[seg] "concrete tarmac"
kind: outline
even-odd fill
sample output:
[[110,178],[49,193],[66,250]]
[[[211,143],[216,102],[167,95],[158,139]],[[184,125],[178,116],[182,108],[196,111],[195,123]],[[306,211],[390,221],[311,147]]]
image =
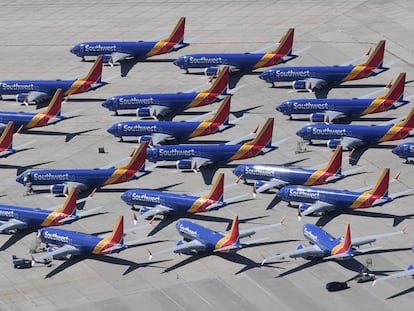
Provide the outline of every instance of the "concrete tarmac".
[[[45,208],[61,204],[65,198],[52,196],[46,188],[35,188],[35,194],[27,195],[24,187],[15,182],[16,174],[28,168],[90,168],[104,166],[127,156],[136,143],[120,142],[105,131],[115,122],[136,119],[133,114],[117,116],[101,107],[101,102],[116,94],[186,91],[206,82],[207,78],[195,69],[186,74],[171,63],[179,55],[201,52],[242,52],[259,50],[278,41],[288,28],[295,28],[294,50],[307,49],[287,65],[339,65],[359,57],[380,40],[386,39],[385,64],[392,63],[390,70],[371,78],[347,83],[329,92],[329,97],[358,97],[383,87],[401,72],[407,72],[406,96],[413,95],[414,5],[411,1],[236,1],[32,1],[22,0],[2,3],[0,13],[0,80],[72,78],[85,74],[93,63],[83,62],[68,51],[78,42],[104,40],[148,40],[162,37],[169,33],[180,16],[186,16],[186,38],[195,41],[188,48],[135,65],[125,79],[119,76],[119,66],[105,66],[103,76],[110,84],[94,92],[74,95],[64,104],[63,111],[82,109],[81,116],[15,136],[15,145],[34,140],[33,148],[0,160],[0,203]],[[337,310],[408,310],[413,308],[413,279],[407,278],[378,284],[349,282],[349,289],[335,293],[326,292],[325,286],[327,282],[347,280],[355,276],[363,264],[380,274],[406,269],[414,260],[410,249],[414,241],[412,196],[406,196],[382,207],[336,216],[324,226],[334,236],[343,236],[346,224],[351,223],[353,237],[399,230],[409,223],[407,234],[378,241],[373,246],[382,246],[380,251],[343,262],[309,262],[302,259],[273,263],[260,267],[263,256],[295,249],[300,243],[307,244],[300,231],[304,222],[317,223],[319,217],[308,217],[299,222],[296,218],[296,210],[283,202],[273,202],[274,192],[259,195],[256,199],[229,206],[208,215],[230,219],[237,214],[242,220],[254,218],[240,228],[274,223],[287,216],[285,226],[258,233],[253,239],[267,237],[266,245],[244,249],[235,254],[205,256],[200,258],[166,253],[147,262],[149,253],[173,246],[180,238],[173,223],[157,233],[150,244],[132,248],[115,255],[63,262],[55,260],[51,267],[38,266],[25,270],[17,270],[12,267],[11,255],[30,258],[29,249],[35,244],[35,232],[18,239],[6,234],[0,236],[0,310],[213,310],[331,310],[333,306]],[[287,99],[313,97],[309,92],[296,93],[288,83],[272,88],[257,77],[258,71],[244,76],[236,84],[243,87],[232,97],[232,111],[249,110],[242,122],[230,130],[194,141],[229,141],[246,134],[271,116],[275,118],[274,141],[289,138],[279,149],[263,156],[235,163],[258,163],[281,164],[298,161],[298,165],[311,167],[327,161],[332,152],[324,146],[301,146],[294,133],[309,121],[291,120],[274,110],[277,104]],[[151,174],[135,181],[107,187],[96,193],[86,208],[104,206],[105,214],[76,222],[64,228],[91,233],[111,230],[118,215],[125,215],[126,227],[132,226],[132,210],[119,198],[123,191],[133,188],[166,189],[172,192],[192,194],[207,191],[214,171],[204,178],[202,174],[177,172],[176,168],[156,168]],[[375,183],[383,167],[390,167],[392,176],[401,171],[400,181],[391,185],[390,193],[414,187],[413,167],[391,153],[391,148],[403,141],[395,141],[367,150],[358,162],[364,173],[347,178],[327,187],[342,189],[354,189]],[[406,115],[413,105],[409,104],[397,110],[365,117],[354,123],[371,124]],[[10,96],[0,102],[1,110],[32,111],[36,108],[19,105]],[[232,163],[217,170],[225,174],[225,184],[235,182]],[[242,184],[225,192],[227,197],[251,191],[251,187]],[[191,118],[194,112],[209,112],[215,106],[199,108],[175,118],[180,121]],[[194,220],[214,229],[224,231],[228,223]],[[133,240],[150,232],[157,222],[125,238]],[[351,168],[344,155],[344,169]],[[98,147],[104,147],[106,153],[98,153]],[[297,153],[299,147],[306,147],[306,151]]]

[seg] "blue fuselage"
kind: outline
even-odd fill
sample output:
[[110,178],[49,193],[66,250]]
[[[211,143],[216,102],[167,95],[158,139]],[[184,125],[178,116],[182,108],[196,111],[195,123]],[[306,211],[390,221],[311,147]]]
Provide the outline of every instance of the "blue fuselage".
[[401,144],[396,147],[392,149],[392,152],[401,158],[405,159],[414,157],[414,143],[410,142],[409,143],[405,143]]
[[302,230],[304,237],[309,240],[312,244],[316,244],[324,253],[323,257],[332,255],[332,251],[337,245],[341,243],[341,240],[335,238],[331,235],[321,228],[315,225],[311,224],[305,224]]
[[30,92],[40,92],[45,93],[51,96],[55,93],[58,88],[61,88],[65,94],[71,87],[76,80],[76,79],[72,80],[10,80],[0,81],[0,95],[9,95],[26,94]]
[[49,210],[45,210],[37,208],[32,208],[16,206],[6,205],[0,204],[0,222],[6,222],[11,219],[15,219],[23,222],[27,224],[27,227],[39,227],[43,224],[46,218],[53,212]]
[[84,42],[76,45],[69,51],[79,57],[95,56],[104,55],[109,55],[116,52],[120,53],[124,53],[132,56],[138,58],[145,58],[147,54],[159,41],[150,42],[152,41],[124,41],[118,42],[104,41],[98,42]]

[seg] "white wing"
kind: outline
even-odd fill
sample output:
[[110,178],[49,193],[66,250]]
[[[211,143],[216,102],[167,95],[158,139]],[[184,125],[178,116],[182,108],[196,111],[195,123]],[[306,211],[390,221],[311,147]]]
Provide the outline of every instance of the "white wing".
[[258,188],[256,190],[257,193],[260,193],[272,188],[279,188],[289,184],[288,182],[281,180],[273,178],[272,179],[268,181]]
[[266,262],[273,259],[279,260],[278,259],[294,258],[303,257],[301,258],[314,257],[324,257],[324,253],[316,244],[311,246],[301,248],[294,251],[278,254],[264,258],[262,262],[262,265]]
[[13,218],[4,223],[0,225],[0,232],[9,232],[13,230],[19,230],[24,229],[28,227],[26,222],[21,221]]
[[396,235],[403,234],[405,233],[406,226],[401,231],[397,231],[372,235],[355,238],[352,238],[352,245],[353,247],[357,247],[363,245],[372,243],[380,239]]
[[55,249],[55,250],[46,253],[38,257],[34,258],[33,259],[34,262],[39,263],[45,263],[49,261],[50,259],[55,258],[59,258],[64,257],[68,255],[79,255],[81,251],[77,248],[73,246],[67,244],[63,246]]
[[31,102],[38,101],[42,101],[50,98],[51,96],[49,94],[42,92],[34,91],[32,91],[28,93],[27,101],[30,103]]
[[310,205],[311,206],[304,211],[300,213],[304,216],[306,216],[314,213],[318,213],[322,212],[335,210],[336,207],[334,205],[321,201],[316,201],[316,202]]
[[329,110],[325,112],[326,118],[327,123],[333,122],[331,121],[333,120],[340,117],[344,116],[345,115],[341,112],[335,111],[331,111]]
[[364,141],[360,140],[362,139],[351,137],[343,137],[339,140],[341,140],[341,145],[342,145],[344,149],[348,149],[348,150],[353,148],[364,144]]
[[283,219],[278,223],[270,225],[266,225],[255,227],[248,229],[241,230],[239,233],[239,238],[243,238],[245,237],[254,235],[255,233],[259,231],[266,230],[283,225],[284,219]]
[[187,253],[195,251],[204,251],[207,249],[205,245],[199,241],[197,240],[193,240],[189,242],[183,242],[185,243],[166,249],[162,250],[158,252],[151,254],[150,255],[148,260],[150,260],[155,256],[157,256],[164,253],[168,253],[172,252],[177,253]]
[[378,278],[372,283],[372,285],[373,287],[376,283],[377,282],[389,280],[397,278],[405,277],[409,276],[413,276],[414,274],[414,269],[408,269],[410,270],[403,271],[389,275],[384,277]]
[[155,215],[163,214],[171,212],[173,209],[170,208],[166,206],[160,205],[158,205],[154,207],[140,215],[137,219],[138,220],[145,219],[151,217]]
[[112,62],[113,63],[117,62],[121,60],[123,60],[129,57],[132,57],[132,55],[124,53],[116,52],[115,52],[111,54]]

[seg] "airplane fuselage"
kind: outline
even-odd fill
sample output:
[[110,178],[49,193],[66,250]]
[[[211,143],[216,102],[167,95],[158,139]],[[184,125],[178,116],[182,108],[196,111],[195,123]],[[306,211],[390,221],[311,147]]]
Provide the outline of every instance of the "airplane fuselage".
[[376,102],[375,99],[295,99],[284,102],[275,108],[276,110],[286,115],[304,114],[321,113],[328,111],[336,111],[348,116],[359,116],[368,114],[381,112],[387,110],[393,101],[387,101],[383,100]]
[[323,252],[323,257],[329,256],[333,254],[333,250],[341,243],[341,240],[334,237],[321,228],[315,225],[311,224],[305,224],[302,230],[304,237],[309,240],[312,244],[316,244]]
[[269,181],[275,179],[285,182],[292,185],[319,185],[324,184],[327,178],[334,175],[326,172],[319,174],[317,170],[294,167],[271,165],[242,164],[233,169],[233,174],[245,180]]
[[209,122],[185,122],[163,121],[130,121],[128,122],[122,122],[115,124],[107,130],[108,132],[116,137],[125,137],[132,136],[137,137],[147,135],[151,135],[155,133],[160,133],[169,135],[175,138],[189,138],[197,136],[202,136],[212,134],[218,130],[218,126],[216,124]]
[[51,96],[55,93],[58,88],[61,88],[66,95],[67,91],[72,87],[77,80],[76,79],[70,80],[62,80],[56,79],[58,80],[10,80],[0,81],[0,95],[9,95],[26,94],[30,92],[41,92],[46,93]]
[[406,143],[403,143],[392,149],[392,152],[401,158],[405,159],[414,157],[414,143],[410,142]]
[[135,94],[114,96],[101,103],[103,107],[111,111],[125,110],[130,109],[137,109],[152,106],[162,106],[167,108],[172,111],[181,111],[196,105],[200,106],[200,101],[202,101],[201,106],[211,104],[217,101],[220,101],[217,94],[199,93],[194,92],[190,93],[171,93],[161,94],[157,93],[151,94]]
[[[193,196],[182,194],[167,193],[163,192],[147,190],[129,190],[122,194],[121,199],[128,204],[131,205],[154,207],[160,205],[170,208],[175,212],[184,212],[195,213],[204,212],[208,211],[208,207],[218,202],[213,200],[200,197]],[[224,204],[220,207],[224,206]]]
[[351,191],[322,188],[303,186],[285,186],[279,190],[277,196],[283,200],[289,202],[316,203],[314,202],[321,201],[330,204],[338,208],[362,208],[371,207],[375,200],[380,197],[371,195],[364,193]]

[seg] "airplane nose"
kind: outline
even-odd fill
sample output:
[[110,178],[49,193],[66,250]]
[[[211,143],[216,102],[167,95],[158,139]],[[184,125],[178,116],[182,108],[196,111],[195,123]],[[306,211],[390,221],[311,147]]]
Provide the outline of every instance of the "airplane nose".
[[235,176],[240,177],[242,174],[243,169],[241,165],[238,166],[232,171]]
[[396,147],[391,150],[393,154],[394,154],[398,155],[401,149],[400,146],[398,146]]
[[115,136],[115,135],[117,131],[117,125],[115,124],[113,125],[109,128],[107,130],[108,134],[109,132],[110,134]]
[[306,128],[302,128],[296,132],[296,135],[302,138],[304,138],[306,133]]
[[258,77],[263,80],[265,81],[269,81],[268,80],[270,73],[269,75],[269,71],[264,71],[266,72],[261,73]]
[[23,184],[23,175],[19,175],[16,179],[16,183],[17,182],[21,184]]
[[285,200],[287,198],[288,192],[288,188],[286,187],[282,187],[277,193],[276,195],[283,200]]
[[130,194],[129,191],[124,192],[121,196],[121,198],[124,202],[129,203]]
[[183,69],[184,59],[181,57],[177,58],[176,60],[174,60],[173,64],[182,69]]

